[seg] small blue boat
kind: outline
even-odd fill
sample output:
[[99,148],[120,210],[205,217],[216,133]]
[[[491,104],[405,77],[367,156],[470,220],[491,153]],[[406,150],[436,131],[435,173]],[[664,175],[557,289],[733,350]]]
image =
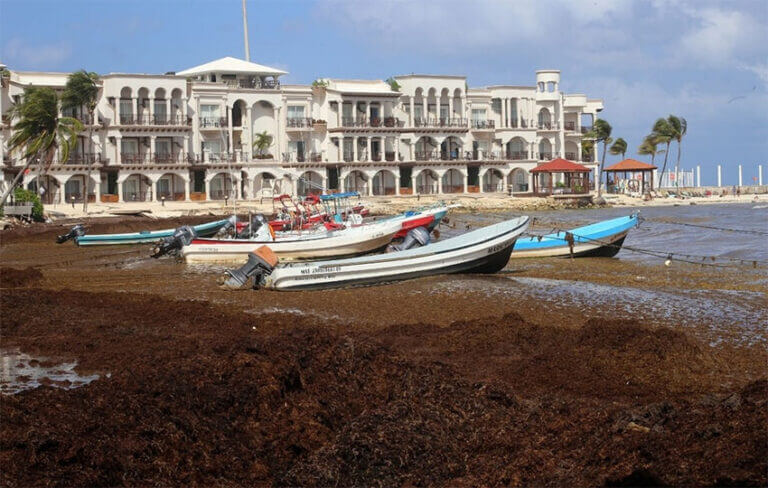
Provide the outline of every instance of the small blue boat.
[[521,237],[516,241],[511,258],[553,257],[611,257],[616,255],[620,250],[629,231],[638,225],[639,218],[637,213],[631,215],[603,221],[585,226],[541,236]]
[[[121,245],[132,244],[153,243],[165,237],[173,236],[175,229],[166,229],[162,230],[150,231],[146,230],[132,233],[89,235],[81,235],[74,237],[75,242],[81,246],[108,245]],[[229,218],[198,225],[193,227],[198,236],[202,237],[211,236],[217,233],[223,226],[229,222]]]

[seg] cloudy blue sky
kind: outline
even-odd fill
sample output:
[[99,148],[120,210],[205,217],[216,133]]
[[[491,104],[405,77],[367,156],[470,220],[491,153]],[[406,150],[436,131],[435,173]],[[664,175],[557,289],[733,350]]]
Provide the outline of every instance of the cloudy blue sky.
[[[248,0],[252,60],[291,71],[286,81],[305,84],[318,77],[380,78],[409,73],[464,74],[472,87],[493,84],[534,84],[534,70],[553,67],[562,70],[562,89],[605,99],[603,117],[613,124],[614,134],[628,140],[632,154],[657,117],[675,113],[688,119],[689,133],[683,144],[683,167],[702,165],[704,183],[715,183],[715,165],[724,164],[726,183],[736,182],[736,164],[744,164],[745,181],[757,175],[757,164],[762,162],[768,179],[768,1],[641,0],[376,0]],[[0,0],[0,60],[13,69],[68,71],[83,68],[99,72],[135,72],[158,73],[190,67],[226,55],[244,57],[240,0],[88,0]]]

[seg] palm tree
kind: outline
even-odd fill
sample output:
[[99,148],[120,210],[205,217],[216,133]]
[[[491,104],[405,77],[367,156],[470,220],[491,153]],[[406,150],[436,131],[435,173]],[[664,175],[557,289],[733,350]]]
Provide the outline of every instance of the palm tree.
[[601,180],[607,151],[608,151],[607,147],[613,140],[611,137],[612,127],[607,121],[597,118],[592,128],[584,137],[595,139],[595,143],[603,143],[603,152],[596,183],[597,191],[597,196],[601,197],[601,186],[600,182]]
[[663,149],[659,150],[657,146],[658,146],[659,142],[655,136],[653,134],[646,136],[643,142],[638,148],[637,152],[641,155],[652,155],[651,164],[655,164],[655,156],[658,154],[662,154],[667,152]]
[[12,136],[9,140],[9,151],[23,148],[22,157],[27,159],[24,167],[5,191],[0,199],[0,205],[4,204],[10,194],[26,172],[33,161],[37,161],[40,169],[38,175],[46,171],[52,163],[57,150],[59,150],[59,162],[63,163],[68,160],[70,152],[76,141],[77,134],[83,127],[79,121],[70,117],[60,117],[58,109],[58,97],[55,91],[48,87],[27,87],[24,92],[23,101],[11,109],[11,117],[20,119],[12,128],[13,132]]
[[659,179],[659,188],[666,169],[669,151],[669,147],[674,137],[675,132],[673,127],[672,127],[667,119],[659,118],[654,124],[651,135],[657,143],[666,144],[666,148],[664,151],[664,161],[661,173]]
[[263,155],[265,150],[267,150],[272,144],[273,137],[266,132],[268,131],[262,131],[264,132],[254,134],[254,139],[253,146],[256,147],[259,152],[259,155]]
[[617,138],[612,145],[608,151],[613,155],[617,155],[621,154],[623,160],[628,146],[626,141],[622,138]]
[[[69,75],[62,97],[62,108],[67,109],[78,109],[85,107],[90,117],[89,121],[88,140],[92,146],[93,125],[95,122],[95,112],[98,100],[99,86],[98,88],[99,76],[97,73],[80,70]],[[87,164],[88,168],[84,194],[83,209],[86,214],[87,212],[89,192],[88,187],[90,183],[92,166],[93,162],[91,158],[87,158]]]
[[687,134],[687,122],[685,118],[674,116],[676,115],[669,115],[667,120],[674,132],[672,137],[677,143],[677,147],[678,149],[677,154],[675,186],[679,188],[679,181],[677,177],[679,174],[679,170],[681,155],[681,146],[682,138]]
[[582,139],[581,155],[582,161],[586,161],[593,153],[594,145],[594,141],[590,139]]

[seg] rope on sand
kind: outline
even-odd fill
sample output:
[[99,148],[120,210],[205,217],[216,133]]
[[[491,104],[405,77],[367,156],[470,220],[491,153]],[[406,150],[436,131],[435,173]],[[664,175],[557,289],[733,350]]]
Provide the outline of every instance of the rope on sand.
[[646,217],[645,221],[661,224],[671,225],[675,225],[716,230],[727,232],[732,232],[765,236],[768,236],[768,231],[764,231],[743,229],[738,229],[728,228],[698,224],[686,223],[687,222],[670,221],[655,219],[647,219]]

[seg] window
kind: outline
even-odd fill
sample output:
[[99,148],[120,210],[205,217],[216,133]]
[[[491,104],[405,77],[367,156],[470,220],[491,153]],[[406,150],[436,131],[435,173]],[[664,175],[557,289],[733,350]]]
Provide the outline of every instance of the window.
[[154,112],[156,121],[161,122],[165,122],[167,119],[167,107],[165,99],[156,99],[154,103]]
[[486,109],[482,108],[473,108],[472,111],[472,120],[475,121],[482,121],[486,120]]
[[440,118],[444,118],[445,119],[449,117],[449,106],[447,105],[441,105],[440,108]]
[[133,112],[133,100],[129,98],[127,99],[120,99],[120,114],[130,116]]
[[423,104],[419,104],[414,106],[414,118],[419,119],[423,118]]
[[216,118],[216,119],[220,118],[220,105],[213,105],[207,104],[205,105],[201,105],[200,110],[200,116],[205,119],[211,119]]
[[288,119],[297,119],[304,118],[304,112],[305,106],[288,106],[288,110],[287,115]]
[[221,141],[217,140],[213,140],[211,141],[202,141],[202,150],[204,153],[215,154],[219,154],[221,151]]
[[124,154],[138,154],[138,140],[134,139],[123,139],[121,143],[122,144],[121,151]]
[[157,155],[162,156],[167,156],[171,154],[171,141],[166,139],[165,140],[158,139],[156,142],[156,146],[155,150]]

